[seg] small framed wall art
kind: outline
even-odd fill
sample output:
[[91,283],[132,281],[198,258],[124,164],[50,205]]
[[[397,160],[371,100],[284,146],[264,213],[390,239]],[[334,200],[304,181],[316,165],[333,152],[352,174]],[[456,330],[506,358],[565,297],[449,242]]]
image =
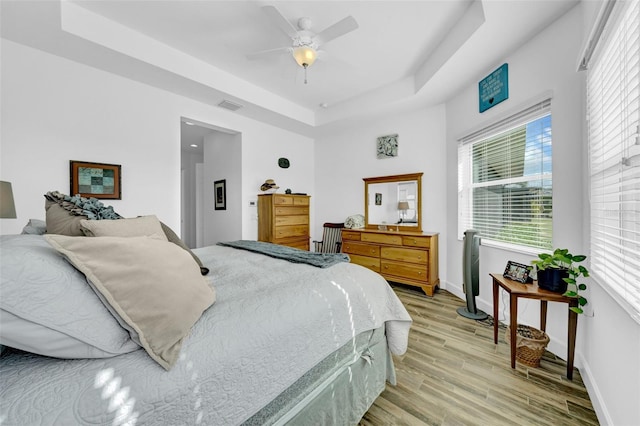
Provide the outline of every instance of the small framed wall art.
[[529,274],[532,268],[533,267],[511,261],[508,261],[503,276],[519,282],[524,283],[530,282]]
[[70,195],[79,195],[87,198],[108,199],[121,199],[121,165],[78,161],[70,160]]
[[377,138],[377,158],[379,159],[396,157],[398,154],[398,134],[391,134],[393,135],[388,135]]
[[219,180],[214,182],[214,206],[215,210],[226,210],[226,180]]

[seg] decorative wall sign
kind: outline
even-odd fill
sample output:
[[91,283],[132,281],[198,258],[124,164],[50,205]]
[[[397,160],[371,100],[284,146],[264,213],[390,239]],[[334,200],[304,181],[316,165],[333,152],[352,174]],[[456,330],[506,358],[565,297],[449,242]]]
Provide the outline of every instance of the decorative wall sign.
[[219,180],[214,182],[214,206],[215,210],[226,210],[226,180]]
[[379,159],[395,157],[398,155],[398,134],[391,134],[393,135],[388,135],[377,138],[377,158]]
[[479,93],[479,109],[480,113],[509,98],[508,83],[508,64],[505,63],[478,83]]
[[70,195],[80,195],[87,198],[108,199],[121,199],[121,166],[112,164],[97,163],[76,161],[70,160]]

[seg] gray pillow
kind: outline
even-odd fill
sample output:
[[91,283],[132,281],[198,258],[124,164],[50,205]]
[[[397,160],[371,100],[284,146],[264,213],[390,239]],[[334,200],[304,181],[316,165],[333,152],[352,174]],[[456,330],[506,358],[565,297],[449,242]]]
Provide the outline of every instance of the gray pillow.
[[215,293],[201,275],[198,267],[188,253],[174,244],[151,237],[119,237],[77,238],[58,235],[46,235],[47,241],[85,275],[103,301],[132,329],[148,354],[168,371],[177,361],[183,341],[202,314],[215,300]]
[[177,235],[173,230],[162,222],[160,222],[162,229],[166,236],[169,241],[177,245],[188,252],[200,267],[201,273],[202,275],[206,275],[209,273],[209,269],[206,267],[204,267],[201,261],[190,249]]
[[0,344],[43,355],[61,358],[106,358],[133,351],[140,348],[103,305],[87,283],[83,274],[79,272],[48,244],[42,235],[2,235],[0,239],[0,279],[2,295],[0,299]]
[[81,229],[80,221],[89,217],[81,215],[73,215],[67,210],[58,204],[48,200],[45,203],[46,227],[46,232],[50,234],[56,234],[72,236],[85,236]]
[[23,229],[21,233],[24,234],[43,235],[46,231],[46,222],[42,220],[36,219],[30,219]]

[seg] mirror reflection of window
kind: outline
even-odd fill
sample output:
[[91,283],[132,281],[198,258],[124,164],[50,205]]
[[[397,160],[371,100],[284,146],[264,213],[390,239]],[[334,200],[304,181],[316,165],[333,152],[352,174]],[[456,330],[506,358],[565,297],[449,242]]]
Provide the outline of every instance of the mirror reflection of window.
[[416,182],[402,182],[398,184],[398,198],[399,202],[407,202],[407,209],[398,212],[399,221],[407,225],[417,223],[416,208],[416,198],[417,186]]

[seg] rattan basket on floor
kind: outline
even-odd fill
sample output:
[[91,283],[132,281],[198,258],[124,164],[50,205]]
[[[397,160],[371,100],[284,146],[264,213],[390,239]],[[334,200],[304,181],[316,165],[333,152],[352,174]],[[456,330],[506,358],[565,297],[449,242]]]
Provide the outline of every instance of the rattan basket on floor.
[[[521,363],[531,367],[539,367],[540,361],[550,339],[547,334],[542,331],[532,327],[525,325],[518,324],[516,335],[516,360]],[[508,326],[506,330],[505,337],[507,344],[510,344],[510,326]]]

